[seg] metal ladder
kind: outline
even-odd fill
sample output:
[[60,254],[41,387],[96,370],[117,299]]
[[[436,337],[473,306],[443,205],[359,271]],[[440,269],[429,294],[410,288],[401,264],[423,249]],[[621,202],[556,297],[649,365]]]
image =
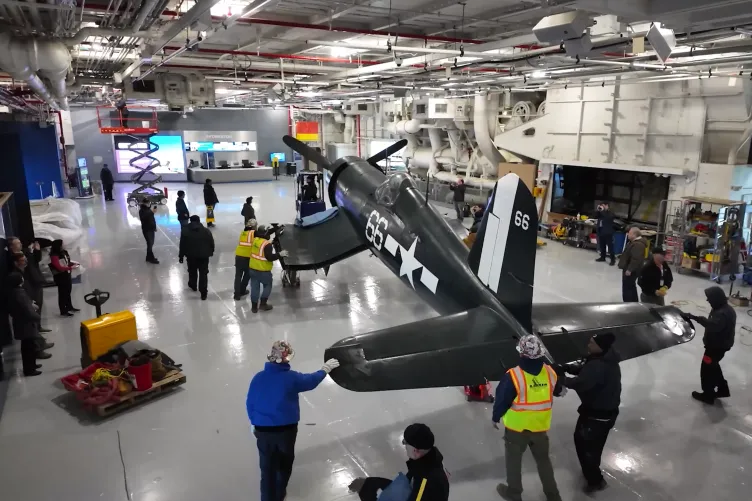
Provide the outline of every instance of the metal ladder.
[[[138,154],[129,161],[130,166],[140,171],[131,176],[131,181],[139,187],[130,193],[128,197],[128,205],[133,206],[138,205],[144,201],[165,204],[167,203],[167,198],[163,190],[154,186],[155,185],[162,182],[162,176],[152,171],[161,165],[159,159],[151,155],[159,150],[159,145],[150,140],[156,133],[145,135],[124,134],[133,141],[129,145],[128,150]],[[149,159],[150,163],[146,167],[142,167],[136,164],[144,158]],[[140,145],[145,142],[148,148],[144,150],[136,147]]]

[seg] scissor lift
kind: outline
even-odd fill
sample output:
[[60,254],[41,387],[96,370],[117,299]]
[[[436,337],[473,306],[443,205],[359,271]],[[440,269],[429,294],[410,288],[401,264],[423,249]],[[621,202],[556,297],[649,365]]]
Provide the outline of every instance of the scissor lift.
[[[162,176],[152,171],[161,165],[159,159],[151,155],[159,150],[159,145],[150,139],[158,132],[158,118],[155,108],[134,106],[121,109],[114,106],[97,106],[97,116],[99,128],[102,134],[121,134],[129,138],[129,150],[138,154],[128,162],[134,168],[140,171],[131,176],[131,181],[139,187],[128,195],[128,205],[136,206],[143,202],[166,204],[167,198],[165,190],[154,186],[162,181]],[[148,159],[148,164],[144,165],[143,159]]]

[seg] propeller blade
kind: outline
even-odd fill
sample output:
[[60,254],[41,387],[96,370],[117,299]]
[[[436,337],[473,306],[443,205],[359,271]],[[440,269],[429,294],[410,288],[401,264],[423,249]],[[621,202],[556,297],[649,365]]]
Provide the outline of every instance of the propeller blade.
[[386,159],[393,154],[403,149],[408,143],[407,139],[402,139],[383,150],[379,152],[367,159],[367,162],[381,170],[382,170],[380,166],[378,166],[378,162]]
[[286,134],[283,138],[283,142],[289,147],[309,160],[330,171],[331,166],[330,162],[319,152],[300,141]]

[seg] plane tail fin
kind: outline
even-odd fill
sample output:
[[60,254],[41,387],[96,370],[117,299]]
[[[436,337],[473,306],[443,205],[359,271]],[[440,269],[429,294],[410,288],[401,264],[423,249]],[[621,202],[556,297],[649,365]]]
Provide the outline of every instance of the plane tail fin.
[[469,266],[478,277],[496,296],[499,300],[525,328],[531,329],[531,320],[538,224],[537,210],[534,197],[528,188],[517,175],[511,173],[498,180],[480,225],[476,239],[468,259]]

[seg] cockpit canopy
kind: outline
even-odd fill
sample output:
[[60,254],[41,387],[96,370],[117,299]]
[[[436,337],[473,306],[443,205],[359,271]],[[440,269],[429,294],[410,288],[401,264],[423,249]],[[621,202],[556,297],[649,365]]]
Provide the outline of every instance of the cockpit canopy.
[[388,177],[375,191],[374,195],[377,203],[390,207],[392,207],[397,201],[398,196],[406,187],[415,187],[415,184],[411,176],[405,172],[395,172]]

